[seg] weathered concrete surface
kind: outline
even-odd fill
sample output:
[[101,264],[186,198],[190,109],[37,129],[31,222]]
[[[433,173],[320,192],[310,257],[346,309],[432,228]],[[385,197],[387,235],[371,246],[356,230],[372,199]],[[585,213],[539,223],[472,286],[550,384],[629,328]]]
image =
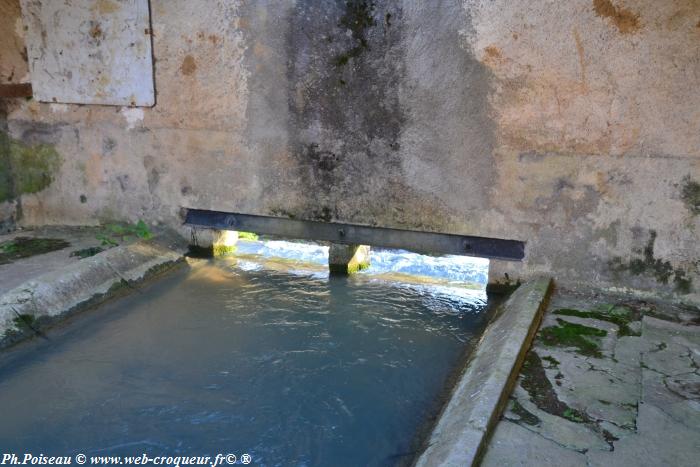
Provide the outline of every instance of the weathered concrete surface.
[[60,270],[69,265],[79,262],[81,258],[77,255],[78,251],[91,248],[107,249],[97,237],[103,230],[98,227],[71,227],[49,226],[40,228],[13,231],[9,234],[0,236],[0,244],[10,241],[19,237],[24,238],[40,238],[59,239],[64,241],[69,245],[64,248],[49,252],[11,261],[0,265],[0,295],[5,293],[25,282],[34,279],[42,274]]
[[527,240],[527,255],[522,267],[494,270],[494,280],[506,272],[514,279],[540,274],[552,275],[562,284],[583,284],[664,295],[700,303],[698,267],[700,172],[700,93],[696,93],[700,72],[700,4],[694,0],[592,0],[511,2],[506,0],[382,1],[269,0],[265,2],[152,0],[157,106],[143,110],[14,102],[9,115],[9,132],[17,141],[50,143],[64,158],[51,184],[41,192],[21,194],[23,225],[93,222],[97,219],[151,219],[171,226],[180,223],[180,207],[187,207]]
[[487,457],[481,465],[486,466],[491,465],[501,467],[506,466],[511,467],[515,466],[532,467],[579,467],[586,466],[586,460],[584,455],[574,451],[566,449],[514,423],[503,421],[496,426],[492,443],[493,448],[489,450]]
[[[20,285],[0,295],[0,346],[5,346],[34,334],[44,326],[55,322],[71,314],[103,301],[119,288],[126,286],[131,287],[154,274],[183,261],[184,243],[172,235],[164,235],[149,241],[142,240],[112,248],[93,256],[76,261],[67,256],[45,255],[34,257],[33,261],[41,261],[45,256],[48,271],[41,274],[39,270],[23,268],[14,263],[0,271],[2,275],[12,274],[14,270],[26,279]],[[75,236],[63,235],[67,238],[75,240]]]
[[489,434],[500,416],[516,378],[525,354],[538,327],[552,284],[550,279],[539,279],[525,284],[518,288],[499,310],[481,339],[429,438],[427,447],[416,462],[417,466],[467,466],[476,465],[486,446]]
[[329,271],[333,274],[351,274],[370,267],[370,246],[364,245],[358,245],[331,243],[329,250],[328,261]]
[[[698,310],[663,303],[630,300],[620,296],[575,293],[557,291],[553,296],[532,349],[526,359],[508,408],[496,429],[483,461],[484,466],[518,465],[653,466],[661,465],[688,466],[696,465],[700,450],[700,377],[697,367],[700,356],[700,314]],[[567,326],[572,333],[554,335],[553,331]],[[582,336],[582,328],[586,333],[584,346],[574,335]],[[590,335],[591,330],[605,331],[605,335]],[[577,330],[570,325],[586,326]]]

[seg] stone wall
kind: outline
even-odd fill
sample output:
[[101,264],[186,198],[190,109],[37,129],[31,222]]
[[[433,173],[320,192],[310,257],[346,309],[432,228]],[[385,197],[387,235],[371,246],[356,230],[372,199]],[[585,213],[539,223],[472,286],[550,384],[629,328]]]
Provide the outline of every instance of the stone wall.
[[21,193],[22,224],[84,224],[110,219],[139,220],[176,225],[181,222],[181,207],[187,207],[527,240],[527,258],[521,268],[496,267],[516,275],[553,274],[560,284],[629,289],[699,302],[700,92],[700,4],[694,0],[589,0],[512,2],[505,0],[264,1],[151,0],[157,103],[153,108],[138,109],[13,101],[8,116],[9,137],[19,147],[56,149],[41,191]]

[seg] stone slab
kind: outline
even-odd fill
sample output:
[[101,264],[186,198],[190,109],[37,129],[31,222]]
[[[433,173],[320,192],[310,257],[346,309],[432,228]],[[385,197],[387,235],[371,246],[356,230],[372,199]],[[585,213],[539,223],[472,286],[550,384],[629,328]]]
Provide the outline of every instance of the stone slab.
[[532,339],[539,325],[552,285],[550,278],[542,278],[527,283],[519,287],[498,310],[494,319],[485,332],[430,436],[427,447],[417,460],[416,466],[469,466],[477,464],[484,450],[490,433],[504,408]]
[[[10,345],[33,334],[46,324],[51,324],[71,314],[101,302],[122,286],[133,286],[139,282],[182,261],[183,257],[182,252],[170,248],[168,244],[173,239],[164,237],[159,240],[141,241],[130,244],[116,247],[80,261],[67,264],[64,268],[50,271],[29,280],[0,296],[0,348]],[[17,319],[19,315],[33,317],[30,322],[31,330],[19,325]]]
[[489,449],[480,466],[485,467],[522,466],[555,467],[575,467],[587,465],[585,456],[577,452],[560,446],[512,422],[504,421],[497,425],[490,444],[496,449]]

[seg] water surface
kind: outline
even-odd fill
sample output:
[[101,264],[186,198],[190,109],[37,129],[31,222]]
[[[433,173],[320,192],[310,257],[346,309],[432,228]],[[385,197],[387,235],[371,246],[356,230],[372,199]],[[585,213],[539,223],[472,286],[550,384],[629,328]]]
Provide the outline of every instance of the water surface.
[[254,465],[391,465],[410,460],[419,432],[438,409],[448,378],[486,322],[485,301],[480,292],[379,281],[366,274],[349,278],[330,278],[319,270],[296,273],[251,267],[246,259],[196,261],[122,299],[110,302],[46,333],[48,340],[36,339],[6,352],[0,359],[0,445],[4,452],[53,454],[179,455],[252,454]]

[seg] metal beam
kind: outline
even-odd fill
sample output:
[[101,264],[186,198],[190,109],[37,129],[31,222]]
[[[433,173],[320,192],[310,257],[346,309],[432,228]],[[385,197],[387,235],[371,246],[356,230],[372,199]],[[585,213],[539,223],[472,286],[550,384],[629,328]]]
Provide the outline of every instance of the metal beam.
[[0,84],[0,98],[32,97],[33,93],[31,83],[19,83],[15,84]]
[[274,235],[288,238],[303,239],[349,244],[355,244],[404,249],[421,253],[462,255],[512,261],[520,261],[524,258],[525,243],[521,241],[439,233],[415,231],[338,223],[333,223],[225,212],[194,209],[188,209],[185,224],[191,226],[224,230],[248,231],[266,235]]

